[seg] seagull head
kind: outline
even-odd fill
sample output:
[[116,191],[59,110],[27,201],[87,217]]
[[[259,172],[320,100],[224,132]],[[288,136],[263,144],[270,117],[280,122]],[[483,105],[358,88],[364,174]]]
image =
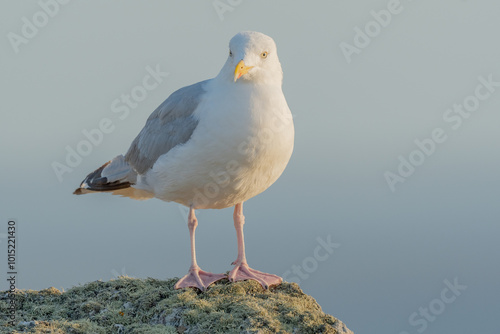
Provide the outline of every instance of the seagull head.
[[273,84],[277,84],[281,85],[283,76],[281,65],[278,58],[276,44],[272,38],[262,33],[251,31],[237,33],[230,41],[228,58],[219,75],[219,76],[238,84],[252,83]]

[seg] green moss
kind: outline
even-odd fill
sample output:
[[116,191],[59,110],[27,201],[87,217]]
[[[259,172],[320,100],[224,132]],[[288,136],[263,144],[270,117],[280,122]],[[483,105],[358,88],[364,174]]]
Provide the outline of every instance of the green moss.
[[[163,281],[150,278],[146,279],[134,279],[125,276],[108,282],[96,281],[72,288],[65,292],[52,288],[39,291],[27,290],[16,291],[16,327],[7,327],[7,317],[0,318],[0,333],[175,333],[337,333],[340,322],[331,316],[324,313],[313,298],[303,293],[296,283],[284,283],[266,291],[257,282],[251,281],[231,283],[223,280],[211,286],[206,292],[202,293],[195,289],[174,290],[175,279]],[[7,315],[8,305],[8,295],[3,291],[0,295],[0,312]]]

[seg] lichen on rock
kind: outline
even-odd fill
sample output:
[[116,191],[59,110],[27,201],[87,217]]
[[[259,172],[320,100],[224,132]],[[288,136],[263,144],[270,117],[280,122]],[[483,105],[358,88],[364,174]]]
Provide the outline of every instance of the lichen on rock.
[[19,290],[15,291],[16,305],[16,327],[9,327],[5,315],[8,309],[8,297],[6,291],[0,294],[1,333],[146,333],[196,334],[200,333],[312,333],[327,333],[352,334],[341,321],[325,313],[313,298],[303,293],[296,283],[283,283],[266,291],[257,282],[251,281],[230,283],[226,280],[219,281],[203,293],[196,289],[175,290],[174,285],[178,279],[160,280],[150,278],[138,279],[127,277],[120,277],[107,282],[96,281],[72,288],[65,292],[52,288],[39,291],[27,290]]

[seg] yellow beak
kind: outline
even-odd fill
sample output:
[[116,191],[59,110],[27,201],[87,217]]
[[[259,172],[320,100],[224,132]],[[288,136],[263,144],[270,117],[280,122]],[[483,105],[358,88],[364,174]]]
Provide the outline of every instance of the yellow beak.
[[245,66],[245,64],[243,60],[240,60],[238,64],[236,66],[234,74],[234,82],[238,81],[236,80],[238,79],[249,71],[254,66]]

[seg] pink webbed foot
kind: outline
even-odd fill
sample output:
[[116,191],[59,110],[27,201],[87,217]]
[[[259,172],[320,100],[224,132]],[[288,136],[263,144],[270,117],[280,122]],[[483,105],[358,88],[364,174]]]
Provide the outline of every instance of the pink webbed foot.
[[234,262],[231,264],[235,264],[235,267],[229,272],[228,278],[231,282],[247,280],[251,279],[255,280],[261,284],[263,288],[267,290],[271,285],[277,285],[282,283],[282,278],[276,275],[266,273],[250,268],[247,263],[240,263]]
[[213,283],[217,281],[228,277],[224,274],[216,274],[208,272],[202,270],[198,267],[191,267],[188,273],[177,282],[173,288],[178,289],[189,287],[194,287],[199,289],[204,292],[208,286]]

